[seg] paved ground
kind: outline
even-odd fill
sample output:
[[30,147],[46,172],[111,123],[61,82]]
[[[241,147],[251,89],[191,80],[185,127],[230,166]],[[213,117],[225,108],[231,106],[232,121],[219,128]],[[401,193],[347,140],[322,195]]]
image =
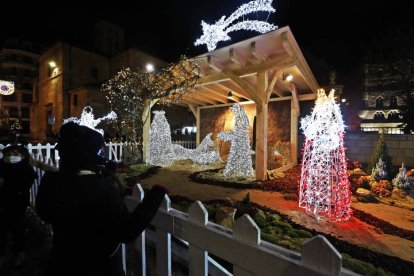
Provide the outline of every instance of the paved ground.
[[[349,242],[384,254],[396,256],[402,259],[414,262],[414,242],[394,236],[381,233],[379,230],[353,217],[348,222],[332,223],[318,222],[306,214],[302,209],[298,208],[297,201],[285,200],[280,193],[263,191],[255,189],[249,189],[243,190],[196,183],[190,180],[188,176],[197,170],[174,166],[174,167],[162,168],[157,174],[142,180],[141,183],[144,188],[148,188],[156,184],[161,184],[170,189],[172,195],[180,195],[195,200],[199,200],[203,201],[208,200],[230,198],[237,200],[241,200],[248,192],[252,201],[263,206],[266,206],[291,217],[293,221],[302,225],[309,229],[313,229],[319,232],[333,235]],[[409,210],[383,204],[373,204],[355,203],[353,207],[373,215],[399,227],[409,230],[414,230],[414,212]]]

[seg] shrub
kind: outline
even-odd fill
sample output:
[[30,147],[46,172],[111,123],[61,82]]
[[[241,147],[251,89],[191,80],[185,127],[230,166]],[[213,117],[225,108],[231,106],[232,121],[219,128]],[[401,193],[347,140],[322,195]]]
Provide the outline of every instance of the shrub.
[[[372,169],[375,168],[375,167],[379,160],[380,158],[384,162],[386,166],[386,170],[388,170],[389,170],[391,164],[389,155],[387,147],[385,143],[385,137],[384,133],[381,133],[372,157],[371,162],[368,167],[367,171],[372,173]],[[389,172],[387,171],[387,172],[389,176]]]

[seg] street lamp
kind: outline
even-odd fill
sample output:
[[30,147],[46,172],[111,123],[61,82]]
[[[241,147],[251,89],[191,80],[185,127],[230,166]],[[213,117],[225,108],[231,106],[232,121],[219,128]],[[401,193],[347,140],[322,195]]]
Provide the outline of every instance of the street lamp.
[[147,72],[153,72],[154,70],[155,69],[153,64],[149,63],[147,65],[146,63],[146,68]]

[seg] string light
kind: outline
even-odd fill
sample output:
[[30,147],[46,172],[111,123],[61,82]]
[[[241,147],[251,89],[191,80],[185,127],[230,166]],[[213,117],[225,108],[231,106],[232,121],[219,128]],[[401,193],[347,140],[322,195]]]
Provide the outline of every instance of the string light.
[[255,0],[241,6],[227,18],[223,16],[214,24],[210,25],[203,21],[201,23],[203,31],[203,35],[199,38],[198,38],[194,44],[196,46],[206,44],[209,52],[216,48],[218,42],[232,40],[228,34],[228,33],[240,30],[245,30],[256,31],[260,33],[265,33],[276,29],[277,26],[263,21],[253,20],[245,20],[232,24],[237,20],[244,17],[246,15],[257,12],[266,12],[273,13],[276,11],[272,6],[272,0]]
[[402,165],[400,169],[399,168],[399,172],[397,175],[392,181],[393,186],[400,189],[410,189],[412,185],[412,183],[410,179],[408,177],[406,173],[406,169],[404,163],[402,163]]
[[177,160],[184,160],[189,159],[198,164],[210,164],[221,160],[218,151],[215,149],[213,141],[211,139],[211,132],[207,135],[196,149],[188,149],[176,144],[173,144],[171,138],[171,131],[164,111],[153,111],[154,115],[153,121],[152,121],[149,133],[149,143],[147,155],[147,163],[152,165],[161,166],[167,166]]
[[82,112],[80,119],[79,119],[75,117],[71,117],[67,119],[64,119],[64,124],[68,122],[74,122],[80,125],[86,126],[96,131],[97,131],[103,135],[104,131],[101,129],[97,129],[96,127],[101,121],[106,120],[114,120],[118,119],[116,113],[112,111],[104,117],[96,119],[94,118],[93,111],[92,107],[88,106],[85,106]]
[[3,95],[10,95],[14,93],[15,89],[14,82],[10,81],[8,81],[0,80],[0,94]]
[[350,205],[351,201],[350,186],[347,173],[345,150],[343,141],[344,133],[344,125],[339,105],[335,102],[333,89],[327,97],[323,89],[318,91],[318,97],[311,115],[301,120],[301,127],[304,133],[305,137],[299,195],[299,206],[306,209],[307,213],[312,215],[319,220],[336,221],[341,221],[348,220],[351,215]]
[[253,171],[251,155],[254,153],[250,148],[249,127],[249,123],[248,118],[243,108],[240,104],[235,104],[230,108],[234,113],[235,119],[235,123],[234,130],[226,132],[220,132],[217,137],[219,139],[225,141],[230,141],[231,145],[227,163],[223,172],[225,177],[253,177]]

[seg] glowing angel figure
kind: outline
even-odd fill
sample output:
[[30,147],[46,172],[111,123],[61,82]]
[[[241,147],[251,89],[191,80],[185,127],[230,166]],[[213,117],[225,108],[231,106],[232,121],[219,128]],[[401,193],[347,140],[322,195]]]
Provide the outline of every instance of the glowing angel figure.
[[219,41],[227,41],[231,39],[228,33],[240,30],[245,30],[256,31],[260,33],[265,33],[276,29],[277,26],[263,21],[255,20],[244,20],[233,24],[235,21],[244,16],[256,12],[266,12],[273,13],[276,11],[272,6],[272,0],[255,0],[241,6],[232,14],[226,19],[226,16],[222,16],[221,19],[214,24],[210,25],[203,21],[201,23],[203,31],[203,35],[195,41],[195,46],[206,44],[209,52],[215,49]]
[[335,102],[333,89],[328,97],[323,90],[319,90],[315,106],[311,115],[304,118],[301,122],[302,127],[305,137],[305,143],[303,153],[299,194],[299,207],[305,208],[307,213],[312,215],[319,220],[338,221],[343,221],[349,219],[351,215],[351,199],[350,186],[347,173],[345,150],[343,142],[344,130],[344,125],[339,106]]
[[232,131],[224,132],[220,132],[217,137],[219,139],[225,141],[231,141],[231,145],[229,154],[226,166],[223,173],[225,177],[252,177],[253,175],[252,161],[251,156],[254,152],[250,148],[249,127],[249,123],[248,118],[243,108],[240,104],[236,104],[230,108],[234,112],[235,120],[235,126]]
[[85,106],[81,114],[81,118],[79,119],[75,117],[71,117],[67,119],[64,120],[64,124],[65,123],[72,121],[79,124],[80,125],[86,126],[99,132],[103,135],[104,133],[102,129],[97,129],[96,127],[101,121],[106,120],[115,120],[117,117],[116,113],[112,111],[104,117],[96,119],[94,118],[93,111],[92,107],[88,106]]

